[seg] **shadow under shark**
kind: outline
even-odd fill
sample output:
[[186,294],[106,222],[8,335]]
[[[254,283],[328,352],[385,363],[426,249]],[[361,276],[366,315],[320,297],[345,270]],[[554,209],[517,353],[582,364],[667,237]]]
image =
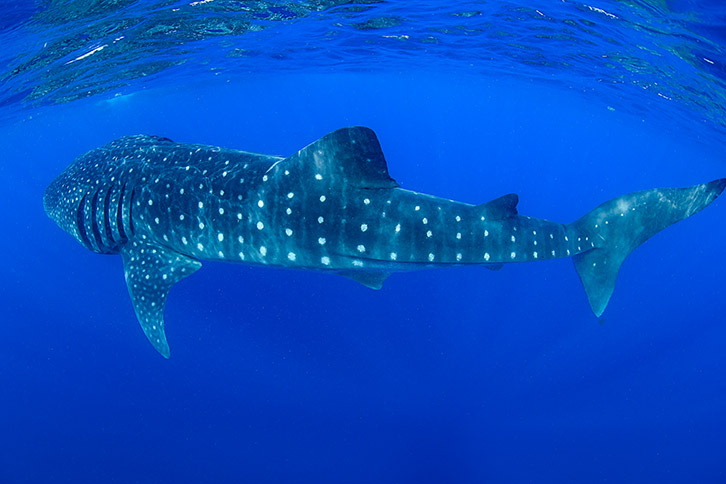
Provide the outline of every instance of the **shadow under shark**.
[[518,197],[513,193],[480,205],[471,205],[401,189],[390,176],[377,138],[371,129],[351,126],[331,133],[286,158],[202,145],[177,143],[165,138],[144,135],[125,137],[80,156],[45,190],[44,210],[57,224],[87,248],[98,253],[122,255],[129,293],[139,321],[151,344],[165,357],[170,356],[162,318],[167,295],[173,284],[199,269],[203,259],[317,270],[345,276],[378,290],[390,273],[445,266],[478,264],[497,269],[501,264],[572,257],[593,311],[599,317],[608,305],[621,264],[629,253],[657,232],[703,209],[724,191],[726,178],[687,188],[652,189],[629,194],[604,203],[569,225],[518,215],[516,208]]

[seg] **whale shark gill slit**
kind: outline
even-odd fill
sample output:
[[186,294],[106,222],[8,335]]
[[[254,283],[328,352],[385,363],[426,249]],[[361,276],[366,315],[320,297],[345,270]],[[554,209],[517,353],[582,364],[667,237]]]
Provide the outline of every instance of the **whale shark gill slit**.
[[111,209],[110,205],[112,193],[112,189],[110,187],[106,192],[104,197],[103,208],[103,220],[104,228],[107,240],[110,242],[110,246],[115,245],[115,240],[111,224]]
[[80,237],[80,241],[84,246],[90,250],[93,250],[93,246],[90,241],[86,232],[85,225],[85,204],[87,195],[84,195],[81,199],[78,205],[76,212],[76,228]]

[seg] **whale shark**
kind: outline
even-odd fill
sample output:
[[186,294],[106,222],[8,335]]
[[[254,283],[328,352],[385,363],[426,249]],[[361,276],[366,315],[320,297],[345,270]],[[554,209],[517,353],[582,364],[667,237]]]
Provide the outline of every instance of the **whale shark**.
[[391,273],[439,267],[477,265],[497,270],[504,264],[572,257],[593,313],[599,317],[608,305],[620,266],[630,252],[659,231],[702,210],[724,191],[726,178],[686,188],[661,188],[636,192],[607,201],[568,225],[518,214],[518,195],[508,194],[477,206],[403,189],[391,177],[376,134],[366,127],[350,127],[336,130],[286,158],[205,145],[178,143],[164,137],[141,135],[123,137],[80,156],[48,186],[43,198],[46,214],[86,248],[100,254],[121,254],[128,290],[138,321],[151,344],[163,357],[170,357],[163,315],[168,293],[175,283],[199,270],[202,259],[322,271],[347,277],[377,290]]

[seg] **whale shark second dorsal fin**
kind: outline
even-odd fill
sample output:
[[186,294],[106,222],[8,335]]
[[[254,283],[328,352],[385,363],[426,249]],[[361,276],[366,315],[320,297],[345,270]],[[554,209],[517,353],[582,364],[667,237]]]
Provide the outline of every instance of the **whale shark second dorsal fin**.
[[378,140],[375,134],[371,129],[363,127],[349,127],[337,130],[322,137],[286,159],[285,164],[289,166],[298,166],[301,173],[312,176],[319,181],[327,180],[337,184],[341,182],[361,188],[395,188],[399,185],[390,177],[385,159]]
[[517,205],[519,200],[518,195],[514,193],[510,193],[485,203],[476,206],[476,208],[481,214],[484,217],[491,220],[500,220],[514,216],[518,214]]

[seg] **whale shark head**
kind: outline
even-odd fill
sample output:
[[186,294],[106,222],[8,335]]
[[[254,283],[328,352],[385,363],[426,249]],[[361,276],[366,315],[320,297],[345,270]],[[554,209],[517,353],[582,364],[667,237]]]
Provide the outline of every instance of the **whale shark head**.
[[50,183],[44,194],[43,203],[46,214],[64,230],[71,235],[84,247],[98,253],[117,253],[121,243],[127,240],[123,225],[124,210],[130,203],[130,193],[126,193],[125,187],[118,178],[119,164],[112,159],[101,163],[87,154],[79,158]]
[[91,190],[90,184],[86,183],[76,184],[77,181],[81,181],[80,177],[72,176],[74,171],[71,166],[52,181],[45,191],[43,199],[43,203],[46,214],[64,230],[85,247],[90,250],[96,251],[95,247],[91,245],[86,237],[81,235],[78,224],[79,216],[83,215],[85,202]]

